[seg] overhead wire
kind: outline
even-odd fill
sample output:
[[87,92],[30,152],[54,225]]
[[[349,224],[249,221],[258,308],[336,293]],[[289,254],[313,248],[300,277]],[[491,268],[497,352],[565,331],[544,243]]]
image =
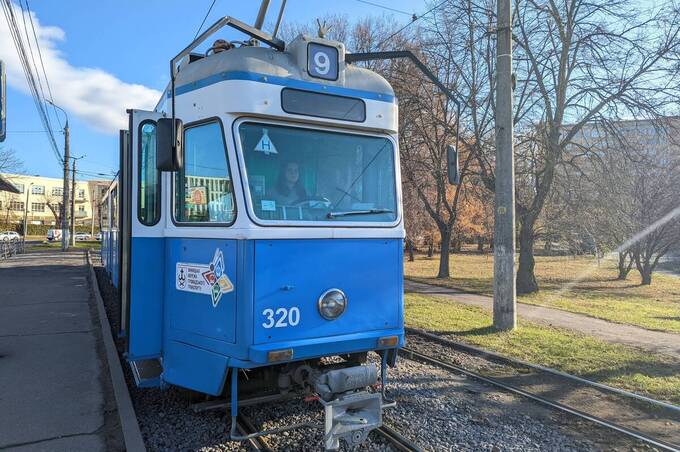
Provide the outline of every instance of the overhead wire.
[[[29,34],[28,28],[26,20],[26,12],[24,8],[21,0],[19,0],[19,5],[21,9],[22,15],[22,20],[24,29],[24,33],[26,37],[26,41],[28,45],[30,55],[38,82],[39,87],[42,101],[46,110],[48,109],[44,90],[42,80],[40,76],[34,55],[33,48]],[[47,120],[49,128],[52,129],[51,122],[48,114],[47,116]],[[38,43],[36,39],[36,46]]]
[[49,119],[44,104],[44,99],[40,94],[34,73],[28,57],[21,33],[15,16],[13,3],[9,0],[0,0],[0,4],[3,10],[13,42],[17,51],[22,68],[25,74],[27,83],[44,129],[47,134],[49,143],[56,158],[60,165],[63,164],[63,160],[50,125]]
[[216,2],[216,0],[213,0],[199,27],[196,32],[194,39],[194,41],[199,34],[209,15],[212,9]]
[[412,20],[383,40],[377,44],[376,48],[380,48],[384,43],[388,41],[414,23],[424,17],[428,15],[449,1],[450,0],[444,0],[433,7],[427,11],[419,15],[414,15]]
[[415,14],[401,10],[383,5],[366,0],[354,0],[358,2],[365,4],[384,9],[390,11],[410,16],[412,17]]
[[[50,83],[45,68],[41,50],[40,46],[35,29],[30,7],[28,0],[25,0],[30,23],[32,30],[42,69],[42,70],[50,98],[50,101],[54,102]],[[64,128],[59,117],[56,107],[52,104],[51,106],[60,128]]]

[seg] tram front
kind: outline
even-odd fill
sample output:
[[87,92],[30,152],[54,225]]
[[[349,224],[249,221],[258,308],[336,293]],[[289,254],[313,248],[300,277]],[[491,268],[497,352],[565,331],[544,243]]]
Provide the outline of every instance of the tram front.
[[[128,186],[129,211],[123,212],[122,279],[122,309],[128,356],[138,383],[143,386],[172,384],[209,394],[230,396],[232,417],[236,417],[240,399],[305,392],[317,395],[326,412],[326,449],[336,448],[340,439],[354,445],[363,440],[370,430],[381,425],[385,398],[386,369],[396,363],[396,350],[404,344],[402,259],[404,231],[401,210],[396,98],[389,84],[375,72],[345,63],[342,43],[302,35],[283,48],[215,45],[205,56],[189,53],[207,34],[173,61],[173,82],[154,112],[131,111],[129,136],[122,147],[122,187]],[[378,351],[379,360],[366,359],[371,351]],[[243,439],[236,432],[232,423],[232,438]]]

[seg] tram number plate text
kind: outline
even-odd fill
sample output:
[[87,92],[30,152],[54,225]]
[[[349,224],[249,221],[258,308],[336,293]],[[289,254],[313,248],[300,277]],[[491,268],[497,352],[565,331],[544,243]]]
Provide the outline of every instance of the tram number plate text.
[[262,315],[265,317],[266,321],[262,323],[262,326],[267,329],[272,328],[279,328],[298,325],[300,320],[300,312],[298,307],[285,308],[281,307],[276,309],[267,308],[262,311]]

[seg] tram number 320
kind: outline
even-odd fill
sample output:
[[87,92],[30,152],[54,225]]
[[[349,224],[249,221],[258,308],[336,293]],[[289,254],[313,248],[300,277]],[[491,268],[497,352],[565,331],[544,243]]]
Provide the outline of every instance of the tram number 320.
[[300,312],[298,307],[292,307],[288,309],[281,307],[275,310],[268,308],[262,311],[262,315],[266,317],[266,322],[262,323],[262,326],[267,329],[272,328],[280,328],[290,326],[298,326],[300,319]]

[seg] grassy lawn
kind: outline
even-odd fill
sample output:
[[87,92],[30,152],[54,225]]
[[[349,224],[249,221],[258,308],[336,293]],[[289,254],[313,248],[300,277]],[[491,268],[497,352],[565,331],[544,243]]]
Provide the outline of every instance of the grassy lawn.
[[462,341],[530,362],[554,368],[600,382],[675,403],[680,403],[680,363],[670,357],[650,353],[626,346],[611,344],[601,340],[567,330],[520,321],[520,328],[512,332],[496,332],[492,327],[492,319],[488,311],[475,307],[415,294],[407,294],[405,300],[406,325],[432,331],[445,332],[457,335]]
[[[27,248],[32,249],[61,249],[61,241],[51,242],[45,241],[39,244],[33,244],[27,245]],[[99,249],[101,246],[101,242],[97,241],[76,241],[75,248],[78,249]],[[69,244],[69,248],[73,248],[73,246]]]
[[[656,273],[650,286],[639,286],[639,274],[632,270],[627,281],[616,281],[616,262],[602,260],[599,265],[593,257],[536,257],[536,274],[541,291],[527,296],[519,296],[518,301],[529,304],[540,305],[588,315],[614,322],[634,325],[649,329],[680,333],[680,278]],[[452,277],[446,280],[436,279],[438,267],[438,257],[416,256],[415,262],[404,261],[405,276],[414,280],[488,294],[492,294],[493,255],[465,254],[451,255],[450,269]]]

